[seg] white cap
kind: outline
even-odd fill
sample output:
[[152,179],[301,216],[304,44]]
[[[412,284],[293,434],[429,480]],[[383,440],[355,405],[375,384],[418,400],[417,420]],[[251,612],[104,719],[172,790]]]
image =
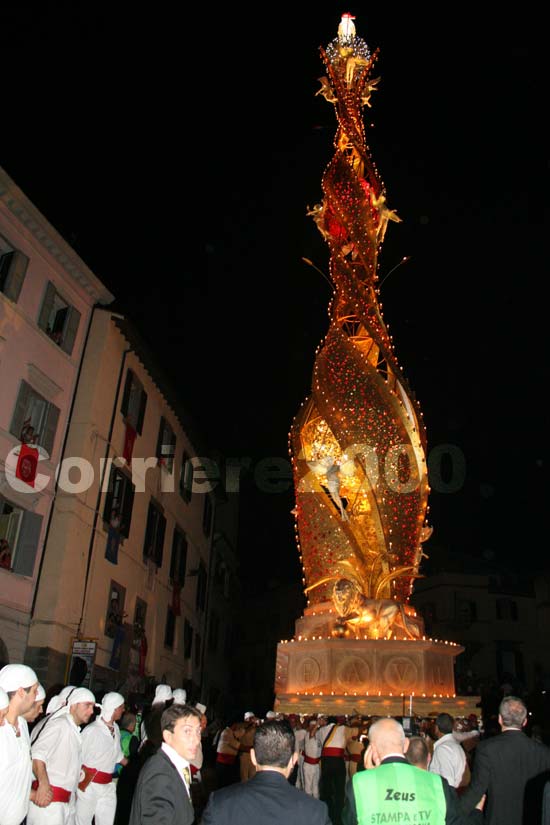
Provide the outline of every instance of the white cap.
[[58,695],[61,700],[63,704],[66,703],[67,698],[76,688],[76,686],[72,685],[67,685],[60,691]]
[[185,689],[179,688],[173,689],[173,698],[175,704],[186,704],[187,698],[187,693]]
[[0,710],[2,710],[8,708],[9,704],[9,698],[7,694],[3,688],[0,688]]
[[173,698],[172,690],[170,686],[166,684],[159,684],[156,686],[155,695],[151,704],[162,703]]
[[251,718],[255,717],[255,715],[252,711],[248,711],[244,713],[244,720],[246,721],[250,719]]
[[39,683],[35,699],[35,702],[39,702],[43,701],[46,697],[46,693],[44,687]]
[[94,694],[88,689],[83,687],[79,687],[74,690],[70,695],[67,701],[68,707],[78,703],[83,703],[92,702],[97,705]]
[[30,667],[22,664],[7,664],[0,671],[0,686],[7,692],[15,691],[21,688],[29,688],[39,681],[36,674]]
[[200,713],[204,715],[206,713],[207,707],[203,704],[199,702],[195,703],[195,707]]
[[268,710],[266,714],[266,719],[275,719],[277,715],[275,711],[271,710]]
[[125,698],[120,693],[114,692],[109,692],[104,695],[101,704],[101,718],[108,722],[112,720],[113,712],[119,707],[125,703]]
[[65,702],[59,695],[54,695],[49,701],[46,709],[46,713],[49,714],[54,713],[64,706]]

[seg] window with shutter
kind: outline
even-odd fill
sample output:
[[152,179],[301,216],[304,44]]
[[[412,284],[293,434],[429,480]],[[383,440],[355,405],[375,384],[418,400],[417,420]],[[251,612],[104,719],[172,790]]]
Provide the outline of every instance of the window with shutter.
[[23,512],[19,536],[17,542],[13,563],[13,571],[24,576],[32,577],[33,575],[42,524],[42,516],[26,510]]
[[158,505],[150,500],[149,504],[143,551],[143,560],[146,564],[149,560],[153,560],[158,568],[162,567],[164,538],[166,525],[166,520]]
[[159,464],[165,468],[167,472],[172,472],[174,461],[176,446],[176,437],[170,425],[165,418],[161,416],[157,445],[156,457],[158,458]]
[[138,434],[142,434],[147,399],[147,395],[140,381],[132,370],[128,369],[126,374],[125,385],[121,407],[121,412]]
[[202,524],[204,535],[209,536],[211,532],[212,526],[213,508],[211,499],[209,495],[205,493],[204,497],[203,514]]
[[179,491],[180,495],[185,502],[189,502],[191,500],[193,481],[194,468],[189,456],[185,451],[182,457],[182,464],[179,483]]
[[41,446],[51,456],[53,450],[60,412],[59,408],[49,402],[34,390],[26,381],[22,380],[9,431],[20,440],[24,425],[33,430],[34,443]]
[[28,257],[18,250],[14,250],[0,254],[0,292],[2,292],[11,300],[16,303],[19,297],[29,261]]
[[191,625],[187,619],[186,619],[184,623],[184,658],[187,659],[191,658],[193,641],[193,629]]
[[169,574],[171,583],[176,583],[183,587],[185,579],[187,551],[187,540],[185,534],[176,526],[173,533],[172,548],[170,563],[170,572]]
[[32,577],[37,553],[42,523],[42,516],[18,507],[0,496],[0,540],[7,544],[11,555],[11,570],[20,575]]
[[175,632],[175,615],[173,610],[171,606],[168,606],[167,611],[165,628],[164,641],[164,647],[172,650],[174,646]]
[[136,599],[134,614],[133,629],[134,633],[133,642],[134,646],[140,646],[142,640],[145,635],[146,626],[147,604],[145,601],[138,597]]
[[113,515],[113,511],[117,511],[117,513],[120,518],[120,533],[125,539],[129,537],[135,491],[135,487],[128,476],[119,468],[112,466],[109,480],[108,489],[105,498],[103,514],[103,521],[107,529]]
[[38,325],[57,345],[70,355],[72,352],[81,316],[79,311],[62,298],[53,284],[49,282],[47,286],[43,303],[39,314]]
[[108,600],[105,621],[105,627],[104,631],[105,635],[111,638],[115,638],[118,627],[122,625],[126,615],[124,611],[126,588],[114,580],[111,580],[108,595]]
[[69,355],[72,353],[79,325],[81,316],[80,312],[73,307],[70,307],[62,342],[60,347]]
[[196,604],[196,609],[200,611],[204,611],[206,604],[206,594],[207,576],[206,569],[202,561],[201,561],[199,565],[197,581]]

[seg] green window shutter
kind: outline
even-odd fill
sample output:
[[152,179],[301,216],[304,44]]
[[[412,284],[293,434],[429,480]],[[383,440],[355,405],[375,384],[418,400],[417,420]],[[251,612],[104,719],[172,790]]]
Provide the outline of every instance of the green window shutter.
[[71,355],[73,349],[78,327],[80,322],[81,314],[78,310],[71,306],[68,312],[68,319],[67,319],[61,347],[67,354]]
[[50,403],[48,407],[43,433],[40,434],[39,439],[41,445],[51,457],[60,411],[56,406]]
[[109,525],[111,517],[111,513],[113,506],[114,484],[116,469],[112,464],[111,466],[108,487],[105,497],[103,515],[103,522]]
[[165,421],[165,417],[161,416],[158,436],[156,450],[156,457],[159,459],[163,457],[163,453],[162,449],[164,437]]
[[171,581],[175,580],[177,558],[178,554],[178,549],[180,542],[180,534],[178,529],[174,528],[171,553],[169,577]]
[[128,408],[133,376],[132,370],[128,369],[126,373],[125,384],[122,401],[121,408],[121,412],[123,416],[127,416],[128,412]]
[[135,487],[125,475],[125,482],[121,518],[121,525],[120,532],[124,537],[128,538],[129,536],[131,520],[132,516]]
[[28,408],[32,393],[32,390],[29,384],[23,380],[21,381],[19,392],[10,428],[10,432],[19,439],[21,434],[22,427],[25,420],[28,415]]
[[3,291],[6,296],[15,303],[17,303],[29,261],[28,257],[18,250],[3,255],[0,261],[0,281],[4,283]]
[[26,510],[22,513],[22,520],[16,548],[13,570],[18,574],[31,577],[33,574],[42,521],[42,516]]
[[166,519],[159,511],[158,515],[157,534],[156,536],[155,559],[156,566],[160,569],[162,567],[163,559],[163,550],[166,525]]
[[143,427],[145,413],[147,401],[147,394],[142,388],[142,392],[140,402],[140,407],[137,425],[136,429],[138,434],[141,435]]
[[143,557],[144,561],[153,560],[155,556],[155,551],[153,545],[153,540],[155,532],[154,528],[155,524],[156,509],[150,500],[148,507],[148,511],[145,535],[143,553]]
[[179,583],[183,586],[185,579],[186,570],[187,548],[187,541],[186,537],[182,535],[180,546],[179,565]]
[[47,288],[38,321],[38,325],[43,331],[47,331],[48,321],[51,313],[53,309],[56,292],[55,288],[51,282],[48,282]]
[[5,289],[7,282],[12,260],[15,252],[11,251],[5,253],[0,256],[0,291],[5,293]]

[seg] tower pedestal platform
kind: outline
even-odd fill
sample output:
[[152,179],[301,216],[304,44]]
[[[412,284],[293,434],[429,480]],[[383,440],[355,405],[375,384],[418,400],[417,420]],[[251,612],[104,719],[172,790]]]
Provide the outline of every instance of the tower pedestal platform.
[[321,712],[339,715],[358,713],[366,715],[430,716],[445,711],[457,717],[479,712],[477,696],[457,697],[454,691],[454,659],[465,649],[456,643],[426,638],[417,639],[403,638],[378,639],[353,637],[335,638],[330,635],[330,628],[335,623],[326,608],[307,608],[305,617],[297,621],[295,639],[279,643],[277,650],[275,689],[275,709],[281,712],[311,714]]

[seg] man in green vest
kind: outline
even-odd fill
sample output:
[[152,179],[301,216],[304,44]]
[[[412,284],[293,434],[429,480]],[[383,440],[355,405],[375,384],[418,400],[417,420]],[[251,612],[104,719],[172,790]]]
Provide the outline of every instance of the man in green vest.
[[471,825],[475,822],[482,823],[484,798],[477,804],[474,815],[465,816],[461,809],[457,796],[441,776],[421,769],[409,763],[405,756],[409,744],[401,724],[391,717],[385,717],[374,722],[369,729],[369,745],[365,754],[365,770],[356,773],[346,789],[346,799],[342,819],[344,825],[384,825],[388,823],[436,825]]

